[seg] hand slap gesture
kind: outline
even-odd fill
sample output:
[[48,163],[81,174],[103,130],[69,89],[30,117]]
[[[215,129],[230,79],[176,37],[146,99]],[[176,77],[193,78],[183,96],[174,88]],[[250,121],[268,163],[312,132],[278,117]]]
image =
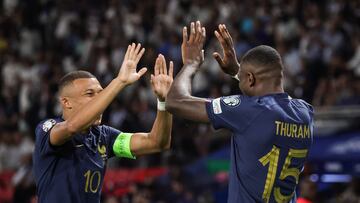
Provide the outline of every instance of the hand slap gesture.
[[182,56],[182,60],[184,65],[191,65],[189,64],[200,65],[204,60],[204,52],[203,48],[206,36],[206,32],[205,27],[201,27],[201,25],[200,21],[196,21],[196,26],[194,22],[191,22],[190,29],[190,37],[188,37],[188,34],[187,27],[183,27],[183,41],[181,46]]
[[126,52],[124,57],[123,62],[118,75],[118,79],[122,82],[127,85],[132,83],[136,81],[143,75],[144,75],[147,70],[147,68],[142,68],[138,73],[136,70],[137,65],[146,50],[143,48],[141,48],[141,44],[134,45],[136,44],[134,43],[131,44],[133,45],[129,45]]
[[157,58],[155,64],[154,70],[154,74],[155,75],[151,74],[151,82],[152,88],[157,97],[160,101],[165,101],[166,98],[173,81],[173,63],[174,62],[170,61],[169,66],[169,71],[167,70],[166,61],[163,55],[160,54]]
[[236,53],[234,47],[232,38],[225,25],[220,23],[219,27],[219,31],[215,31],[215,34],[222,47],[224,56],[222,59],[218,52],[214,52],[213,55],[219,64],[222,70],[226,73],[233,76],[237,74],[240,66],[236,56]]

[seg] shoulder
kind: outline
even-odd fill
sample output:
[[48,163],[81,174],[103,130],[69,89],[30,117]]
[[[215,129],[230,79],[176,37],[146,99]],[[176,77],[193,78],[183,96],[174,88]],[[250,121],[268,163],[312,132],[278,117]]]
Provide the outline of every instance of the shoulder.
[[257,97],[251,97],[244,95],[231,95],[229,96],[225,96],[217,98],[212,100],[212,106],[211,106],[214,113],[215,114],[221,114],[226,112],[230,112],[229,113],[225,115],[233,117],[244,116],[245,111],[246,112],[252,112],[252,114],[255,112],[259,111],[263,111],[263,109],[259,102]]
[[36,128],[36,134],[38,134],[42,132],[45,133],[49,132],[51,128],[57,124],[58,123],[62,121],[62,119],[58,118],[49,118],[45,119],[38,123],[38,124]]
[[250,97],[245,95],[232,95],[228,96],[225,96],[214,99],[211,101],[211,105],[212,109],[215,114],[220,114],[224,111],[242,111],[246,110],[246,111],[250,110],[252,111],[257,109],[261,109],[261,107],[258,103],[258,98],[254,97]]
[[231,95],[229,96],[225,96],[218,98],[219,100],[223,105],[223,106],[232,108],[241,107],[245,105],[247,106],[256,104],[257,98],[253,97],[251,97],[244,95]]
[[308,109],[310,113],[314,113],[314,109],[312,105],[301,99],[292,99],[293,102],[297,107],[304,108]]

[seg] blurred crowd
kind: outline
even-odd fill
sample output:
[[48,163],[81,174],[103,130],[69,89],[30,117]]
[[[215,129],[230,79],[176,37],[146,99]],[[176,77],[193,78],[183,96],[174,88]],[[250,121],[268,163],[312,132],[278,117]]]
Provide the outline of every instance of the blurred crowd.
[[[229,29],[234,41],[238,59],[249,49],[257,45],[264,44],[272,46],[278,50],[282,57],[285,67],[285,87],[290,96],[302,98],[316,106],[327,107],[345,105],[360,105],[360,2],[356,0],[305,1],[299,0],[273,0],[269,1],[251,0],[216,0],[212,1],[170,0],[143,1],[121,0],[1,0],[0,9],[0,157],[0,172],[15,171],[11,181],[0,181],[0,192],[11,186],[16,189],[1,194],[18,197],[18,192],[33,194],[34,190],[31,180],[31,153],[33,148],[34,130],[38,122],[44,119],[62,115],[57,96],[57,83],[62,76],[70,71],[80,69],[92,72],[105,87],[117,74],[127,45],[132,42],[140,42],[147,49],[138,67],[148,66],[149,71],[140,81],[124,90],[105,112],[103,122],[126,132],[146,131],[150,129],[156,115],[156,99],[150,88],[149,77],[157,56],[160,52],[169,60],[174,60],[176,73],[181,67],[181,53],[182,27],[196,20],[200,20],[207,30],[207,37],[205,53],[206,59],[199,74],[195,78],[193,88],[194,94],[205,97],[218,97],[222,95],[239,94],[237,82],[222,73],[212,55],[213,51],[222,51],[213,33],[219,23],[225,23]],[[135,161],[121,160],[112,160],[109,164],[109,168],[166,166],[181,174],[183,166],[198,159],[223,146],[230,140],[227,132],[216,132],[208,125],[199,125],[179,119],[175,119],[171,151],[139,159]],[[197,194],[189,190],[179,174],[169,178],[159,185],[170,188],[168,199],[157,199],[153,187],[134,185],[135,196],[123,202],[152,202],[156,200],[179,202],[208,202],[215,201],[207,187]],[[30,199],[24,194],[21,199],[13,202],[25,202]],[[117,202],[116,197],[105,197],[107,202]]]

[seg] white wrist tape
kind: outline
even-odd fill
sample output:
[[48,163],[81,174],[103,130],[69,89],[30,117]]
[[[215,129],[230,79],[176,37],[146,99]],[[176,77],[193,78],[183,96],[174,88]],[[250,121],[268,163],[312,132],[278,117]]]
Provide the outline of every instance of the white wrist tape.
[[157,99],[157,110],[160,111],[166,111],[166,102],[159,101],[159,99]]

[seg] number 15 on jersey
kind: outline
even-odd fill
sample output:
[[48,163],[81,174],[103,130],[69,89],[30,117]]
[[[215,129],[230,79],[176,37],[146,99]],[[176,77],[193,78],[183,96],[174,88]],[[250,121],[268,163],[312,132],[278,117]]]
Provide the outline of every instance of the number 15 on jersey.
[[[270,198],[272,192],[276,177],[279,160],[280,152],[280,148],[274,145],[272,148],[272,150],[262,157],[259,160],[263,166],[268,166],[268,170],[263,193],[262,198],[264,202],[268,202]],[[295,180],[297,185],[300,173],[300,169],[295,167],[289,167],[293,158],[306,158],[308,150],[306,149],[289,149],[289,151],[279,176],[278,178],[280,181],[286,178],[292,176]],[[295,192],[289,195],[283,195],[281,192],[279,187],[275,187],[273,192],[276,203],[282,203],[289,202],[293,196]]]

